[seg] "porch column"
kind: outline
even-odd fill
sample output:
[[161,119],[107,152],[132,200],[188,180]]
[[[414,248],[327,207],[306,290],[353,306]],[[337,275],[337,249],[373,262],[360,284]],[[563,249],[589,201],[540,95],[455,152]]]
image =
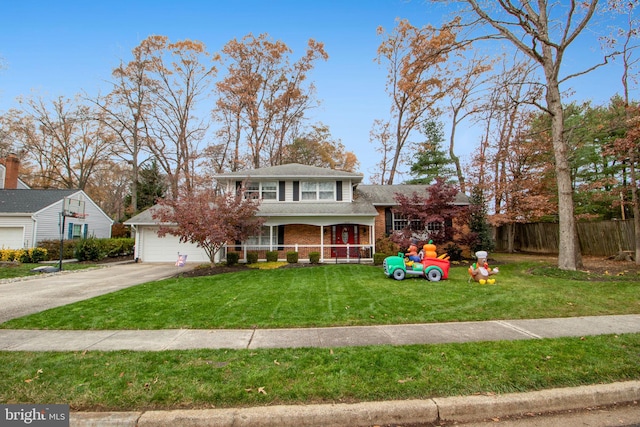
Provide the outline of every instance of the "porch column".
[[320,262],[323,263],[324,263],[324,225],[320,226]]

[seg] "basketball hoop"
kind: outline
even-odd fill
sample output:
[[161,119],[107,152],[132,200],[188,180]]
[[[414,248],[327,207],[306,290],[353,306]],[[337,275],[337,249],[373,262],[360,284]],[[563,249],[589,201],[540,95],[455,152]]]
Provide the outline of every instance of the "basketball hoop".
[[84,213],[72,213],[70,216],[74,218],[82,219],[86,219],[84,218],[88,217],[88,214]]

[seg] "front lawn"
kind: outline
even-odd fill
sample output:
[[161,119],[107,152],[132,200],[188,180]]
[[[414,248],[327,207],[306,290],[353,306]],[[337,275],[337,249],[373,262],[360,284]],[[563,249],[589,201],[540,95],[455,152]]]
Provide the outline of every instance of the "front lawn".
[[586,281],[530,274],[548,266],[539,263],[519,262],[502,265],[495,285],[468,284],[466,267],[452,268],[449,280],[430,282],[420,278],[410,278],[400,281],[386,278],[381,267],[365,265],[337,265],[269,270],[251,270],[205,277],[180,277],[150,283],[3,323],[1,328],[60,329],[142,329],[277,328],[419,323],[603,315],[640,313],[639,284],[637,280]]
[[[0,352],[0,403],[69,403],[73,410],[132,410],[370,401],[526,391],[628,380],[640,378],[640,333],[551,339],[427,345],[238,350],[203,350],[147,352],[120,351],[36,352]],[[262,271],[254,270],[196,278],[175,278],[146,284],[4,323],[3,328],[82,329],[228,328],[360,325],[640,313],[637,279],[626,277],[598,280],[580,275],[549,277],[547,267],[541,263],[519,262],[502,265],[497,286],[467,283],[466,267],[453,268],[448,281],[433,283],[414,278],[400,282],[384,277],[381,267],[358,265],[335,265]]]

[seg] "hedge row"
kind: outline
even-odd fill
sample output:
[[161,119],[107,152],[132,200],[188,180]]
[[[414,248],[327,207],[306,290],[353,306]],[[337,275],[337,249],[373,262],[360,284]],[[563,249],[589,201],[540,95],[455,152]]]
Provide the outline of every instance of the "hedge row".
[[[99,261],[105,258],[133,255],[135,239],[131,238],[89,238],[88,239],[72,240],[65,240],[63,244],[63,259],[68,259],[75,258],[81,261]],[[55,260],[60,259],[60,241],[53,240],[41,241],[40,246],[47,250],[49,260]]]

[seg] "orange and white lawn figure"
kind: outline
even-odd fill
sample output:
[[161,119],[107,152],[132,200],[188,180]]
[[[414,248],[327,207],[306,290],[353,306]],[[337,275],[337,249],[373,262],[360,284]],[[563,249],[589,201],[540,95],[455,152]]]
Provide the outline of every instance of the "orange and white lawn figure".
[[485,251],[479,251],[474,254],[477,258],[477,262],[473,264],[469,267],[469,273],[471,277],[475,281],[482,285],[487,284],[495,284],[495,279],[489,277],[499,273],[498,268],[490,269],[487,262],[488,253]]

